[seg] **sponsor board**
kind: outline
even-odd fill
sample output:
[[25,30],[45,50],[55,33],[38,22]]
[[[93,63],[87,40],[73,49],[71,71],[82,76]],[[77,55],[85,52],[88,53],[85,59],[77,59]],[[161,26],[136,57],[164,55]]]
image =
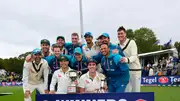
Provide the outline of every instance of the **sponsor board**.
[[0,82],[0,86],[22,86],[24,84],[21,82]]
[[98,93],[94,94],[96,93],[90,94],[48,94],[36,95],[36,101],[154,101],[154,93],[152,92],[145,92],[143,93]]
[[180,76],[149,76],[147,77],[142,77],[141,82],[142,85],[145,86],[180,86]]

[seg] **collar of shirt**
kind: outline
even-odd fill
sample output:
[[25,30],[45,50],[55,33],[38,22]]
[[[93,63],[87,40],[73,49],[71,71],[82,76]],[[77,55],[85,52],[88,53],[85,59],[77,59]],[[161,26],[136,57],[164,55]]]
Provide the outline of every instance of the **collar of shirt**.
[[[72,70],[69,66],[68,69],[65,73],[67,73]],[[60,72],[64,73],[62,70],[62,69],[61,67]]]
[[93,46],[90,48],[92,49],[88,48],[87,44],[85,45],[85,49],[86,51],[90,50],[95,49],[95,45],[96,46],[93,42]]
[[[98,73],[97,71],[96,74],[96,75],[93,79],[93,80],[96,79],[100,80]],[[89,78],[91,78],[89,74],[89,70],[86,74],[87,78],[91,79]]]
[[[43,63],[43,59],[41,59],[39,64]],[[36,60],[32,61],[35,65],[35,61]]]
[[128,43],[129,39],[127,38],[124,43],[120,44],[122,43],[119,44],[121,48],[124,48],[127,43]]

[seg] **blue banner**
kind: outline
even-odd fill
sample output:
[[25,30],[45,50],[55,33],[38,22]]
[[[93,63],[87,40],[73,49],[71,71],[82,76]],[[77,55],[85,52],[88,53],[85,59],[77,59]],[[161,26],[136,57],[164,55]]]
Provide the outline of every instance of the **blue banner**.
[[36,95],[36,101],[154,101],[154,93],[152,92],[145,92],[143,93],[105,93],[89,94],[52,94],[54,95],[50,94]]
[[141,82],[142,85],[149,86],[180,86],[180,76],[149,76],[147,77],[142,77]]
[[0,86],[22,86],[23,84],[23,82],[0,82]]

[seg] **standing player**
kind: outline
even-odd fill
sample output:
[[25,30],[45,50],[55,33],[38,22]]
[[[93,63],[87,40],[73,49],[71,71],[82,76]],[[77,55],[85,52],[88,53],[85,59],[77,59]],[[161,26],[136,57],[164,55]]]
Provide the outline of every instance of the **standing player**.
[[57,45],[59,46],[62,53],[60,54],[68,54],[68,52],[66,48],[64,47],[65,43],[65,38],[62,36],[58,36],[56,42]]
[[46,60],[42,59],[42,55],[41,50],[37,48],[38,49],[34,49],[32,52],[34,60],[32,62],[28,62],[24,64],[23,73],[23,85],[25,101],[31,101],[31,93],[35,90],[33,89],[37,89],[41,94],[47,93],[47,84],[48,78],[49,68],[48,64]]
[[[122,56],[124,56],[124,55],[120,47],[111,43],[110,40],[109,34],[108,33],[104,33],[97,38],[100,39],[102,43],[103,44],[107,44],[110,49],[113,53],[118,53]],[[102,56],[101,52],[99,52],[98,55],[93,56],[92,58],[95,59],[99,64],[101,61],[101,59],[103,55]]]
[[[46,39],[42,39],[40,42],[41,46],[42,57],[44,58],[48,56],[51,56],[52,54],[50,51],[50,41]],[[26,58],[26,60],[25,58],[26,62],[30,62],[34,59],[33,58],[30,53]]]
[[72,33],[71,36],[72,43],[65,43],[65,48],[67,49],[68,53],[68,55],[72,55],[74,51],[74,49],[78,47],[82,48],[82,46],[79,42],[79,37],[78,33]]
[[[50,85],[53,73],[60,68],[60,64],[58,60],[61,54],[62,54],[61,51],[60,47],[56,44],[53,46],[53,49],[54,55],[46,57],[45,59],[46,59],[50,68],[50,70],[48,78],[48,90],[50,90]],[[57,87],[56,85],[56,89],[57,91]]]
[[141,76],[141,67],[138,57],[137,46],[134,40],[131,40],[126,37],[126,31],[124,27],[119,27],[117,31],[118,35],[118,39],[120,43],[119,45],[123,51],[125,55],[126,56],[120,59],[121,63],[127,63],[129,64],[130,72],[130,80],[126,90],[128,92],[140,92]]
[[88,59],[84,56],[80,47],[77,47],[76,49],[75,47],[74,54],[75,55],[71,56],[70,61],[70,65],[72,69],[77,70],[80,74],[84,74],[87,73],[88,70],[87,65]]
[[[92,57],[93,56],[97,55],[100,51],[99,45],[98,47],[94,42],[93,44],[93,36],[91,32],[86,32],[84,36],[84,37],[86,41],[86,46],[85,44],[82,48],[84,54],[88,59]],[[100,64],[98,64],[97,67],[97,71],[101,72],[102,70]]]
[[102,59],[101,60],[101,65],[104,73],[107,78],[108,82],[108,91],[111,92],[124,92],[126,87],[129,82],[129,68],[127,64],[126,63],[122,63],[119,61],[122,57],[121,55],[117,54],[112,54],[112,51],[111,53],[110,49],[107,44],[102,44],[101,47],[101,52],[103,55]]

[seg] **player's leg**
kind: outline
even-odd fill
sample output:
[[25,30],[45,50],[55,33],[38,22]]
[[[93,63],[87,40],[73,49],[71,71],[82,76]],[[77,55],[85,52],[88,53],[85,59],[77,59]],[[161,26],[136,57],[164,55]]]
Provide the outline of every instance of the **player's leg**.
[[44,89],[45,91],[44,84],[40,84],[36,86],[36,87],[40,94],[45,94],[45,93]]
[[[28,84],[29,92],[26,92],[25,88],[24,91],[24,101],[32,101],[31,96],[31,95],[35,88],[35,86],[33,85]],[[27,95],[27,93],[28,93],[28,94]]]
[[109,80],[108,83],[108,92],[113,93],[111,92],[115,92],[115,88],[114,85],[115,87],[115,82],[111,80]]
[[133,74],[132,79],[133,77],[132,82],[132,92],[140,92],[141,82],[141,75],[139,70],[139,73],[135,74]]
[[118,84],[120,85],[116,86],[116,93],[120,93],[125,92],[125,90],[127,86],[127,84]]
[[130,77],[129,82],[126,87],[125,90],[125,92],[132,92],[132,80],[133,80],[131,71],[128,73],[130,73]]

